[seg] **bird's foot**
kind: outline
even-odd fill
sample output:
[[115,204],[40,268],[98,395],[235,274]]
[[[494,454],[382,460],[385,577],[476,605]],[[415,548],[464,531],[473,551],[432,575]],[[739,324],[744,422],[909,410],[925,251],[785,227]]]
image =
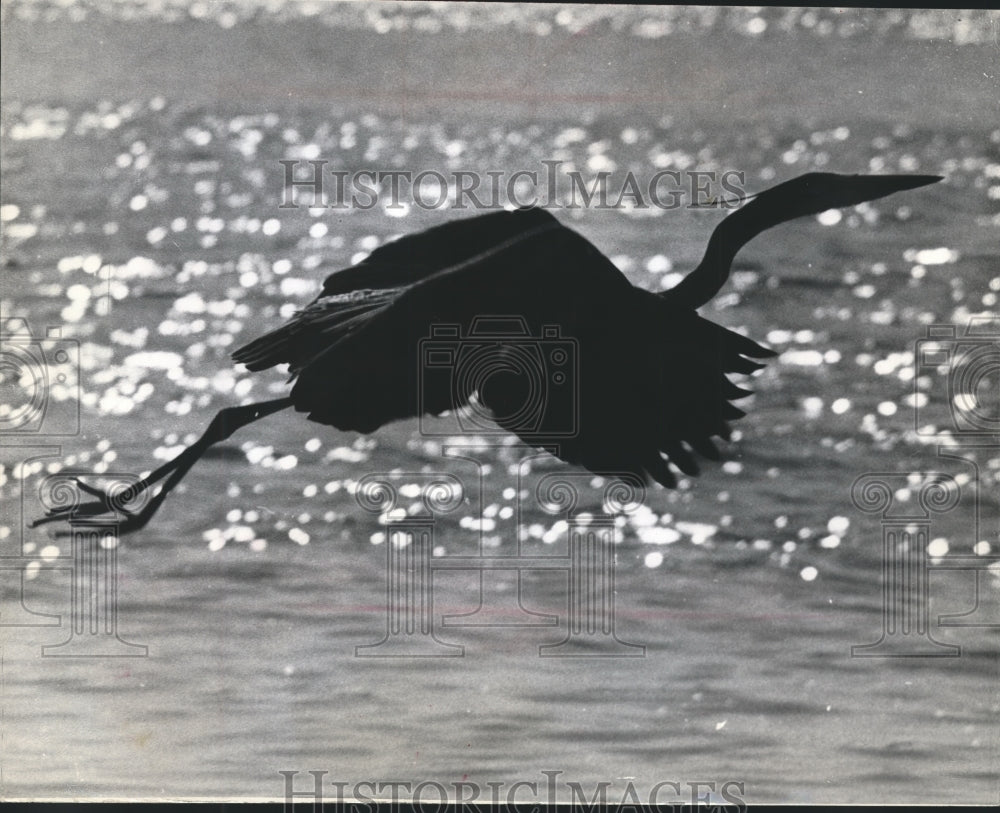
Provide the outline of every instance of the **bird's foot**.
[[[28,527],[33,528],[49,523],[65,521],[72,523],[74,519],[99,516],[109,514],[124,518],[115,523],[119,533],[124,534],[142,527],[146,522],[143,512],[135,513],[124,507],[124,503],[134,499],[146,489],[138,484],[131,486],[124,491],[111,495],[105,491],[89,485],[78,478],[74,478],[74,482],[81,491],[98,499],[92,501],[50,510],[43,517],[32,521]],[[54,536],[61,537],[71,536],[71,531],[57,531]]]

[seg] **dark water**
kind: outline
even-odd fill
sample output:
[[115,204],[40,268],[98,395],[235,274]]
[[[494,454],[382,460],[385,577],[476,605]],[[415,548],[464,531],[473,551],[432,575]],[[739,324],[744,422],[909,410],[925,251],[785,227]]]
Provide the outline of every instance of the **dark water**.
[[[617,16],[553,9],[374,11],[361,5],[259,7],[99,6],[4,5],[2,318],[25,318],[36,336],[56,325],[80,362],[34,434],[2,438],[3,623],[18,621],[18,569],[30,611],[62,615],[63,626],[2,627],[2,792],[5,798],[280,798],[284,771],[326,770],[331,781],[477,782],[545,781],[543,770],[619,798],[630,781],[644,798],[657,782],[743,782],[747,801],[997,801],[997,596],[999,439],[964,435],[944,375],[918,367],[915,350],[931,324],[966,325],[997,312],[1000,132],[996,127],[996,16],[914,12],[623,10]],[[311,297],[326,272],[349,264],[393,236],[464,214],[442,210],[282,209],[282,159],[327,160],[338,169],[539,170],[544,159],[645,178],[655,169],[741,171],[750,193],[809,170],[940,173],[945,183],[770,232],[740,254],[733,281],[703,314],[773,346],[782,356],[753,379],[754,394],[724,459],[672,492],[657,488],[618,526],[616,635],[646,647],[644,658],[540,658],[538,647],[565,636],[566,574],[526,572],[523,607],[559,616],[559,627],[510,627],[517,584],[510,570],[484,581],[488,626],[438,628],[441,640],[466,646],[462,659],[355,658],[355,649],[385,634],[385,543],[377,518],[360,510],[352,492],[368,472],[445,470],[474,483],[475,467],[442,457],[451,424],[396,424],[362,440],[282,413],[239,434],[195,468],[150,526],[118,546],[119,634],[148,648],[148,658],[43,659],[39,648],[68,638],[70,544],[24,522],[40,513],[39,481],[57,470],[141,474],[194,438],[218,408],[285,392],[279,371],[249,376],[228,362],[229,351],[276,325]],[[891,473],[897,511],[916,524],[924,472],[954,476],[956,507],[929,515],[929,617],[967,613],[986,626],[932,626],[936,641],[961,646],[961,658],[851,658],[851,647],[879,639],[882,517],[854,506],[850,487],[864,473]],[[696,263],[719,210],[683,208],[555,211],[608,254],[635,283],[656,290]],[[524,555],[565,555],[565,523],[517,496],[515,449],[484,455],[482,506],[466,504],[436,527],[438,554],[468,555],[482,547],[508,553],[520,536]],[[435,575],[435,620],[476,609],[480,585],[468,572]],[[996,373],[977,384],[965,418],[996,428]],[[71,393],[78,379],[82,405],[76,433]],[[19,390],[5,381],[4,399],[16,409]],[[528,476],[564,470],[538,460]]]

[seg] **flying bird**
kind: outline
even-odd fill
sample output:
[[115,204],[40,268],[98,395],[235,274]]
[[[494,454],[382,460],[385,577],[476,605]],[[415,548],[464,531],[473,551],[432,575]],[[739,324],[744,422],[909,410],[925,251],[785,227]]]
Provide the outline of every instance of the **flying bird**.
[[753,372],[775,353],[750,339],[704,319],[696,312],[724,286],[736,253],[758,234],[785,221],[857,204],[943,180],[933,175],[851,175],[808,173],[756,195],[716,226],[700,264],[672,289],[654,293],[635,286],[594,245],[544,210],[533,208],[495,212],[443,224],[380,246],[360,263],[327,276],[320,294],[285,324],[233,352],[233,358],[253,372],[288,364],[291,388],[287,397],[220,410],[198,441],[113,500],[105,492],[78,481],[97,500],[52,512],[32,525],[103,513],[163,481],[159,491],[139,513],[127,514],[119,529],[123,534],[143,527],[175,486],[206,450],[248,424],[289,407],[336,429],[370,434],[391,421],[483,407],[497,426],[569,463],[606,476],[636,476],[675,488],[678,471],[695,476],[700,470],[695,454],[717,461],[721,456],[712,438],[730,439],[730,422],[746,414],[731,402],[750,394],[730,381],[728,374]]

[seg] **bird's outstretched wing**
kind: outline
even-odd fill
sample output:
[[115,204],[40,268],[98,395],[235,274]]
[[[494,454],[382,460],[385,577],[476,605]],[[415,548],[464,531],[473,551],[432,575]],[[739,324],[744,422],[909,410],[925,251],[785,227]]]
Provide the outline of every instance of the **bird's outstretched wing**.
[[549,213],[539,209],[524,208],[512,211],[502,211],[451,222],[390,242],[376,249],[362,262],[329,275],[316,299],[285,324],[234,352],[233,359],[255,371],[286,363],[293,377],[307,367],[333,344],[356,330],[410,287],[434,275],[448,275],[467,267],[475,268],[495,255],[527,257],[535,248],[521,248],[523,244],[546,232],[561,230],[573,235]]
[[511,211],[500,211],[448,222],[414,234],[406,235],[376,248],[366,259],[354,266],[334,272],[325,279],[319,298],[353,292],[362,289],[380,289],[404,287],[484,254],[504,249],[508,244],[530,238],[535,231],[562,228],[561,224],[547,211],[535,208],[523,208]]
[[[604,312],[613,296],[621,300],[635,290],[619,270],[582,236],[544,215],[553,226],[540,230],[536,220],[521,232],[452,265],[423,275],[420,281],[392,290],[390,300],[366,313],[359,324],[322,348],[307,364],[298,368],[292,395],[298,410],[308,412],[311,419],[340,428],[368,432],[393,420],[428,413],[436,414],[464,405],[478,388],[473,380],[489,374],[490,365],[506,363],[493,357],[469,360],[478,352],[517,353],[512,348],[536,347],[554,337],[569,337],[582,344],[581,333],[614,329],[610,315]],[[439,359],[450,353],[455,369],[423,354],[440,349]],[[322,299],[293,320],[302,324]],[[460,222],[476,225],[478,218]]]
[[724,219],[712,234],[703,258],[697,267],[672,289],[662,292],[660,296],[679,305],[697,308],[709,301],[721,288],[728,278],[732,261],[740,248],[766,229],[786,221],[836,208],[850,206],[940,181],[943,177],[932,175],[846,175],[830,173],[807,173],[758,194],[748,203]]
[[[361,289],[323,294],[286,325],[233,354],[256,369],[288,362],[295,380],[291,395],[295,408],[322,424],[368,433],[393,420],[464,407],[474,393],[498,425],[533,445],[553,449],[559,457],[598,473],[648,475],[669,487],[677,483],[668,461],[689,474],[698,471],[691,450],[716,458],[711,436],[728,437],[728,421],[743,414],[728,401],[747,394],[727,381],[726,373],[748,372],[761,366],[747,358],[770,354],[758,345],[632,285],[591,243],[544,212],[524,211],[464,220],[407,239],[413,252],[399,253],[389,244],[370,256],[371,263],[331,275],[331,281],[349,273]],[[493,243],[479,243],[485,221]],[[401,262],[408,253],[415,262],[413,270]],[[463,224],[476,239],[463,237]]]

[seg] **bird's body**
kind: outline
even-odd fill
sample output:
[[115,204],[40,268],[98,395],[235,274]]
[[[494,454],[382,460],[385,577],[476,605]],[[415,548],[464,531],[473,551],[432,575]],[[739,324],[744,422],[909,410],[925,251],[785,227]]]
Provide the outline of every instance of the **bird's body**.
[[[363,263],[329,276],[319,297],[285,325],[236,351],[233,357],[253,371],[287,363],[294,378],[290,396],[295,409],[324,424],[368,434],[394,419],[461,408],[474,393],[500,426],[534,445],[554,448],[560,458],[599,473],[647,474],[667,486],[677,484],[661,453],[667,454],[682,470],[694,473],[694,462],[680,442],[709,450],[708,437],[728,434],[726,420],[742,415],[726,399],[746,394],[726,381],[725,373],[747,372],[758,366],[742,356],[764,357],[772,354],[750,340],[708,322],[689,309],[633,285],[591,243],[540,209],[493,213],[441,226],[376,249]],[[454,369],[435,375],[420,352],[437,328],[453,328],[455,348],[464,343],[472,352],[455,356]],[[552,364],[546,355],[564,347],[565,364]],[[488,329],[505,318],[510,332]],[[565,377],[558,385],[550,379],[560,371]]]
[[[773,353],[751,340],[702,318],[695,312],[725,284],[735,252],[760,232],[787,220],[873,199],[940,180],[937,176],[850,176],[813,172],[766,191],[725,219],[713,233],[701,264],[673,289],[655,294],[634,286],[596,247],[545,211],[534,209],[496,212],[452,222],[383,245],[358,264],[328,276],[319,296],[282,326],[237,350],[232,356],[253,371],[287,363],[293,381],[288,398],[223,410],[196,444],[140,482],[139,491],[169,476],[157,497],[125,530],[144,525],[168,492],[207,448],[245,424],[289,406],[315,421],[341,429],[369,433],[394,420],[460,409],[472,400],[488,408],[497,426],[594,473],[651,478],[670,488],[677,483],[672,466],[690,475],[699,472],[694,453],[717,459],[712,437],[729,437],[729,421],[744,414],[730,402],[748,393],[729,382],[728,374],[754,372]],[[102,498],[91,511],[108,510],[107,496],[87,487]],[[444,352],[436,363],[427,350]]]

